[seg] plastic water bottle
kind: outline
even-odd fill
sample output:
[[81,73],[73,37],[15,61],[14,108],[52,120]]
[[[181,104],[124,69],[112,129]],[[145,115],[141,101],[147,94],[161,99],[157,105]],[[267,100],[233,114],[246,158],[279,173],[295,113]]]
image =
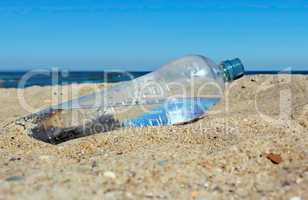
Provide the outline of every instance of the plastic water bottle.
[[153,72],[133,80],[116,84],[109,89],[104,90],[57,105],[27,117],[27,120],[31,119],[35,126],[31,126],[30,135],[35,138],[47,142],[55,144],[75,138],[125,127],[137,127],[154,126],[171,125],[187,123],[203,117],[207,112],[209,108],[218,103],[224,93],[225,82],[230,82],[244,75],[244,66],[239,59],[227,60],[218,65],[208,58],[203,56],[194,55],[184,57],[165,65]]

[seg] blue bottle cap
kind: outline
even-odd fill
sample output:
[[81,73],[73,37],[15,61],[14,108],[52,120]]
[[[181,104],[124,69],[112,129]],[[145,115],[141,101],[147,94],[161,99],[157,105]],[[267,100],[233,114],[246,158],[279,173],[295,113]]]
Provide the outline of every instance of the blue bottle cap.
[[244,66],[239,58],[235,58],[237,59],[228,60],[221,63],[222,66],[224,71],[226,81],[232,81],[239,78],[244,75]]

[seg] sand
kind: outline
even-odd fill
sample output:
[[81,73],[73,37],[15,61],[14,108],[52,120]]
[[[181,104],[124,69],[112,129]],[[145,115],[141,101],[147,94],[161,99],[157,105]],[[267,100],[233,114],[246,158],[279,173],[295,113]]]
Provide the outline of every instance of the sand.
[[[125,129],[90,136],[66,142],[59,145],[52,145],[37,141],[27,136],[23,128],[14,124],[15,120],[29,113],[19,105],[16,89],[0,89],[0,199],[194,199],[308,199],[308,76],[282,76],[259,75],[243,77],[228,86],[225,99],[211,110],[211,114],[196,122],[190,124],[164,127]],[[61,96],[62,100],[71,98],[68,91],[81,91],[72,96],[78,96],[88,93],[95,87],[103,88],[103,85],[76,85],[72,86],[64,86],[61,91],[51,87],[32,87],[20,91],[25,93],[28,102],[35,111],[48,106],[51,102],[51,98]]]

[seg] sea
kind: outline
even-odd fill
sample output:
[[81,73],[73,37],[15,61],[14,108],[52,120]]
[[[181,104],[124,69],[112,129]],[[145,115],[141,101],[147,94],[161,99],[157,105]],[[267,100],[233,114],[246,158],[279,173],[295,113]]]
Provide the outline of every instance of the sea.
[[[47,86],[57,84],[65,85],[68,84],[96,83],[114,83],[118,82],[131,80],[147,74],[151,71],[141,71],[119,72],[93,71],[77,71],[64,73],[62,72],[56,72],[57,76],[52,76],[51,73],[41,72],[37,72],[31,73],[24,71],[0,71],[0,88],[17,88],[21,87],[42,86]],[[267,74],[280,74],[283,72],[277,71],[246,71],[245,73],[246,75]],[[308,75],[308,71],[292,71],[290,72],[284,72],[286,73],[297,74],[301,74]]]

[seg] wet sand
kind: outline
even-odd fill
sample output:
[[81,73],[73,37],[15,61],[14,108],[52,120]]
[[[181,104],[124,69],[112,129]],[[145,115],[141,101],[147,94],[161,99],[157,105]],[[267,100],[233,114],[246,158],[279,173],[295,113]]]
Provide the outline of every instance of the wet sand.
[[[28,114],[19,103],[16,89],[0,89],[0,200],[5,199],[233,199],[290,199],[294,198],[308,199],[308,76],[280,76],[260,75],[243,77],[228,86],[225,99],[211,110],[211,114],[196,122],[186,125],[118,130],[74,140],[57,145],[52,145],[37,141],[27,136],[23,128],[14,124],[15,119]],[[71,96],[79,96],[90,92],[96,87],[104,88],[104,85],[76,85],[72,86],[64,86],[60,91],[50,87],[33,87],[18,91],[25,93],[27,102],[36,111],[49,105],[54,97],[62,97],[59,101],[71,98],[70,91],[77,91]]]

